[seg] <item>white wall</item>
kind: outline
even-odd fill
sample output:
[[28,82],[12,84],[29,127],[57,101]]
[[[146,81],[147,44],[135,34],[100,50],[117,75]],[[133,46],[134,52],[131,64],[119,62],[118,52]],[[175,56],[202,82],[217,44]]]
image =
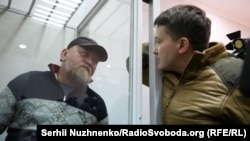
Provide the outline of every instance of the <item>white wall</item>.
[[[38,23],[30,18],[26,18],[22,15],[11,12],[4,11],[0,11],[0,42],[1,40],[0,49],[0,67],[1,65],[0,74],[1,74],[0,89],[4,87],[10,79],[21,73],[31,70],[48,70],[47,64],[51,62],[59,63],[60,55],[61,50],[66,47],[70,40],[74,38],[75,34],[75,30],[67,28],[63,29],[62,28],[46,26],[46,25]],[[22,49],[18,48],[19,44],[27,44],[27,49]]]
[[248,13],[249,9],[250,1],[246,0],[241,0],[237,1],[231,0],[220,0],[219,2],[215,0],[208,0],[210,1],[204,0],[161,0],[161,11],[167,10],[166,9],[178,4],[192,4],[197,6],[201,8],[206,12],[208,17],[211,19],[212,23],[212,28],[210,41],[220,41],[224,43],[225,44],[229,43],[230,41],[226,35],[226,34],[231,33],[238,30],[241,30],[242,36],[240,37],[245,38],[249,38],[250,36],[250,26],[249,24],[245,24],[249,19],[249,15]]

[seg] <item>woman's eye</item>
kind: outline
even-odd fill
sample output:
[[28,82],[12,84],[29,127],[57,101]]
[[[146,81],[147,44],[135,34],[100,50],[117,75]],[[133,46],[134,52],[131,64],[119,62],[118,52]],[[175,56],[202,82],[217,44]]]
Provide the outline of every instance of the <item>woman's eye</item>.
[[157,40],[155,43],[155,45],[157,45],[161,43],[161,42]]

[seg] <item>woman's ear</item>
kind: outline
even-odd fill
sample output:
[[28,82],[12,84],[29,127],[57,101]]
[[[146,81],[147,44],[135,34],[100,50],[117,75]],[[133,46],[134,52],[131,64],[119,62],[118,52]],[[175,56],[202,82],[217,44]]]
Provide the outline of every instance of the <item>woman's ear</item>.
[[179,40],[179,51],[177,51],[181,54],[184,53],[188,51],[190,47],[189,40],[185,37],[181,37]]

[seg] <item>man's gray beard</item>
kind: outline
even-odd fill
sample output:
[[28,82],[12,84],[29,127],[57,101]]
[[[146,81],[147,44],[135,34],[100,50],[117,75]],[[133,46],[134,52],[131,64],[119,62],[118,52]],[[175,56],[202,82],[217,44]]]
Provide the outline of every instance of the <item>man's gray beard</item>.
[[[89,81],[90,83],[90,78],[88,74],[87,73],[89,72],[85,72],[85,76],[81,75],[81,72],[78,72],[82,70],[75,70],[77,71],[72,70],[68,72],[67,71],[67,75],[68,77],[74,85],[79,86],[84,86],[88,85]],[[86,69],[85,71],[87,71]]]

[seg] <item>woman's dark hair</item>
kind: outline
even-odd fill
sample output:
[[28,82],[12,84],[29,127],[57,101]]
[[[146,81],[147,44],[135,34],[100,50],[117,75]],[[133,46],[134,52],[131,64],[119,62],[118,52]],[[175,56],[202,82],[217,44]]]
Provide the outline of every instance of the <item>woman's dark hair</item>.
[[154,23],[155,26],[164,26],[165,28],[165,32],[170,35],[173,39],[173,40],[177,40],[182,37],[187,37],[193,49],[196,50],[202,51],[208,47],[209,37],[210,39],[211,27],[211,21],[206,15],[205,11],[193,5],[178,5],[166,10],[162,12],[156,19]]

